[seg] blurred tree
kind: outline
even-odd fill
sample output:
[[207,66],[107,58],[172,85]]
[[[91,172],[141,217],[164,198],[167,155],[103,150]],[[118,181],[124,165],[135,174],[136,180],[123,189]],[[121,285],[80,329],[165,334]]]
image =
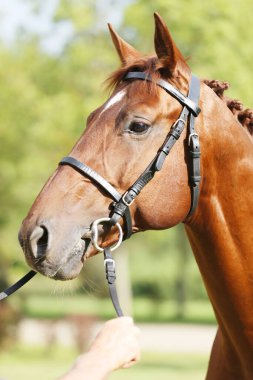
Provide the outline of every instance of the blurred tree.
[[168,25],[174,39],[185,56],[190,58],[189,63],[193,71],[205,78],[226,80],[232,83],[231,93],[250,105],[252,97],[251,92],[253,45],[252,46],[253,30],[250,26],[253,12],[253,1],[245,0],[239,4],[236,0],[214,0],[210,3],[199,0],[182,0],[178,2],[171,0],[158,0],[154,2],[150,0],[137,0],[128,7],[125,14],[124,26],[122,30],[124,36],[143,52],[153,51],[153,41],[152,37],[153,31],[152,13],[156,11],[160,13]]
[[178,254],[177,259],[178,265],[176,273],[175,284],[175,290],[176,310],[176,316],[179,320],[184,318],[186,310],[186,304],[188,296],[187,285],[189,277],[188,273],[188,267],[189,253],[190,251],[188,242],[185,234],[182,225],[177,226],[177,246]]

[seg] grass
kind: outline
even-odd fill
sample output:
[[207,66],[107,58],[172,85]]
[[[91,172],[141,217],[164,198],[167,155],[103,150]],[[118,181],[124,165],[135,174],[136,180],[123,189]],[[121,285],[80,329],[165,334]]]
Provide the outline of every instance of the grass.
[[208,357],[201,355],[177,355],[166,354],[161,355],[155,354],[144,354],[141,362],[131,369],[131,371],[119,371],[112,374],[109,380],[162,380],[166,379],[173,380],[203,380],[205,376]]
[[[60,318],[70,315],[82,314],[87,315],[94,315],[104,320],[115,317],[115,313],[109,298],[98,298],[91,294],[77,294],[67,290],[63,292],[50,288],[47,283],[43,283],[40,288],[27,288],[17,295],[13,295],[9,301],[14,307],[22,309],[24,317],[37,318]],[[0,380],[34,380],[34,378],[49,380],[56,379],[70,367],[78,354],[75,349],[57,346],[47,347],[26,347],[15,345],[4,351],[0,352]],[[128,370],[121,370],[114,373],[110,376],[110,380],[162,380],[166,379],[173,380],[204,380],[209,355],[201,354],[169,354],[148,353],[144,352],[140,363]],[[175,302],[169,300],[156,302],[146,298],[139,298],[135,297],[133,301],[133,314],[136,321],[141,322],[179,322],[176,312]],[[185,323],[214,323],[215,321],[211,307],[208,301],[191,301],[186,304],[185,316],[179,321]],[[121,305],[124,309],[124,301]]]
[[[8,351],[0,353],[0,378],[6,380],[34,380],[35,378],[49,380],[55,379],[70,367],[77,355],[76,351],[68,348],[64,348],[56,346],[49,349],[38,347],[29,348],[17,346]],[[140,363],[128,370],[121,370],[117,371],[110,376],[110,380],[162,380],[166,379],[175,380],[203,380],[206,370],[208,357],[204,355],[180,354],[156,354],[144,353]]]
[[35,378],[48,380],[57,378],[70,366],[76,355],[75,350],[62,349],[58,347],[53,347],[49,350],[44,347],[24,347],[16,346],[1,353],[0,354],[0,379],[9,380],[34,380]]

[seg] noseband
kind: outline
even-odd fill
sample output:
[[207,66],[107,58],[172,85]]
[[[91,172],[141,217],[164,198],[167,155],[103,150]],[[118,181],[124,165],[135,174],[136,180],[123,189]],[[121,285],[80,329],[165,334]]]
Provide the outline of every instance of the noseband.
[[[163,89],[173,97],[179,101],[183,108],[178,118],[173,124],[162,145],[153,159],[144,171],[138,178],[133,185],[129,187],[123,195],[118,192],[112,185],[99,174],[88,166],[74,158],[69,156],[62,159],[59,165],[68,165],[84,176],[87,177],[105,191],[114,201],[111,206],[111,211],[108,217],[94,221],[91,226],[91,241],[98,251],[103,251],[107,279],[111,298],[118,317],[123,315],[118,299],[115,283],[115,263],[111,252],[119,246],[123,239],[128,239],[132,234],[132,222],[129,208],[135,199],[154,176],[156,172],[162,169],[165,159],[180,136],[187,124],[188,128],[187,135],[190,164],[188,177],[191,190],[191,205],[188,216],[192,215],[197,207],[199,196],[199,184],[201,179],[200,172],[200,150],[199,137],[195,130],[195,119],[201,111],[198,105],[200,92],[200,81],[196,76],[192,75],[189,87],[189,92],[187,97],[169,83],[162,79],[153,80],[148,74],[141,72],[129,72],[123,80],[142,80],[154,83]],[[116,245],[104,248],[98,245],[98,225],[107,223],[111,229],[115,225],[119,231],[119,238]],[[6,297],[16,291],[34,276],[36,272],[30,271],[15,284],[0,294],[0,300]],[[123,217],[124,225],[124,236],[119,221]]]

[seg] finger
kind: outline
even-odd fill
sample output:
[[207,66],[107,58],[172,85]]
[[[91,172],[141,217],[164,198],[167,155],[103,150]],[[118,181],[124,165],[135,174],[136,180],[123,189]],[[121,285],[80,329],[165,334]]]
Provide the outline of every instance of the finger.
[[139,360],[140,359],[136,357],[136,358],[133,359],[127,363],[126,363],[121,367],[124,369],[130,368],[131,367],[136,364]]
[[119,322],[117,323],[123,323],[132,325],[134,324],[133,319],[132,317],[128,316],[122,316],[124,317],[117,318],[115,319]]
[[129,362],[124,364],[122,367],[122,369],[127,369],[133,366],[136,362],[137,361],[133,360]]

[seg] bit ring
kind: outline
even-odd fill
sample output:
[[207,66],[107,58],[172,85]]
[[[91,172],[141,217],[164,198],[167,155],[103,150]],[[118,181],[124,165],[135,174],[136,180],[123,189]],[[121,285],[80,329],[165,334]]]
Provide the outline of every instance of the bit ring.
[[[94,221],[91,226],[91,239],[92,243],[97,250],[101,252],[105,251],[104,250],[104,248],[100,247],[98,243],[98,235],[99,237],[98,225],[103,223],[106,222],[108,223],[111,219],[108,217],[104,217],[106,218],[101,218]],[[117,249],[121,244],[123,240],[123,233],[121,225],[118,222],[114,225],[118,228],[119,234],[118,241],[113,245],[109,247],[111,251],[113,251]]]

